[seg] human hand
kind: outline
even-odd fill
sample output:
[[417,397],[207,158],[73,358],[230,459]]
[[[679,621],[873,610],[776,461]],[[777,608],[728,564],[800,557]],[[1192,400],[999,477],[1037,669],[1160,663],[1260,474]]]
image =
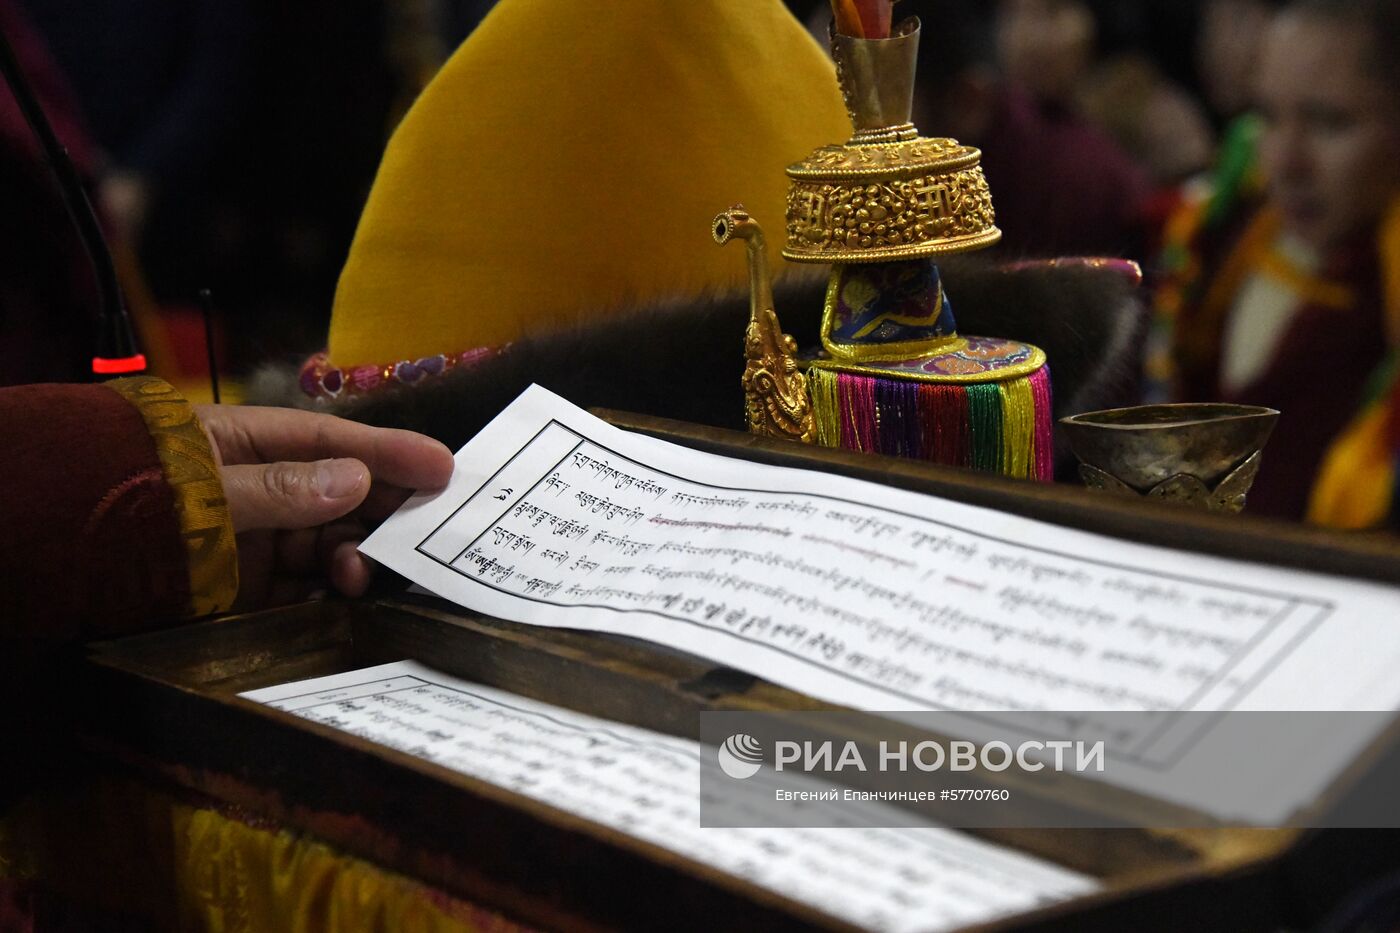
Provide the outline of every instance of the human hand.
[[329,582],[337,591],[350,596],[363,595],[369,584],[372,564],[355,550],[368,531],[366,522],[376,523],[392,513],[414,489],[440,489],[451,478],[454,462],[448,449],[433,439],[407,431],[369,427],[329,415],[288,409],[201,404],[194,407],[214,450],[237,539],[240,570],[239,608],[251,608],[302,600]]

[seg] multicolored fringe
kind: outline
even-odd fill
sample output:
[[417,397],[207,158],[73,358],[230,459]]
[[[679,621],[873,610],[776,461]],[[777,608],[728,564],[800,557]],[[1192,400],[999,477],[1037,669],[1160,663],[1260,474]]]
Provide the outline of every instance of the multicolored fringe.
[[1048,482],[1052,479],[1053,449],[1051,392],[1048,366],[1028,376],[999,382],[962,385],[925,383],[812,369],[807,371],[819,445],[912,458]]

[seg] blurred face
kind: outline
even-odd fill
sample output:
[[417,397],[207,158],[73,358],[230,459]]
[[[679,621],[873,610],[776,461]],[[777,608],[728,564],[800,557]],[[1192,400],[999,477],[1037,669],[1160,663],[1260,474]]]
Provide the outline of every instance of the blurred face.
[[1043,100],[1065,100],[1071,96],[1079,79],[1090,62],[1096,37],[1093,16],[1087,6],[1075,0],[1002,0],[998,8],[997,31],[998,56],[1007,76]]
[[1250,103],[1261,42],[1273,14],[1267,4],[1256,0],[1213,0],[1205,7],[1197,53],[1200,74],[1210,103],[1217,113],[1231,117],[1244,110]]
[[1374,66],[1371,43],[1362,25],[1304,13],[1281,16],[1271,27],[1265,43],[1258,78],[1258,104],[1266,122],[1261,151],[1273,201],[1281,210],[1288,230],[1320,250],[1333,247],[1373,225],[1400,190],[1400,106]]

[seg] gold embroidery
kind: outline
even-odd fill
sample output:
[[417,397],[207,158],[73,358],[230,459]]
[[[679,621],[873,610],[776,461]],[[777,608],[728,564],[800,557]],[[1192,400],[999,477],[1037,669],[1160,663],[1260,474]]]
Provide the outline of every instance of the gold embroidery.
[[191,615],[200,616],[230,609],[238,590],[237,556],[233,525],[210,444],[192,408],[172,386],[157,377],[141,376],[107,382],[107,386],[132,403],[141,415],[155,443],[166,481],[172,490],[187,555]]
[[[936,373],[894,366],[829,359],[802,360],[798,364],[809,376],[816,370],[935,384],[983,384],[1027,377],[1046,364],[1046,356],[1043,351],[1030,345],[1005,341],[1010,345],[1027,348],[1029,352],[1024,360],[993,370],[969,360],[944,362],[945,372]],[[966,346],[966,339],[957,338]],[[956,369],[962,372],[947,371]]]

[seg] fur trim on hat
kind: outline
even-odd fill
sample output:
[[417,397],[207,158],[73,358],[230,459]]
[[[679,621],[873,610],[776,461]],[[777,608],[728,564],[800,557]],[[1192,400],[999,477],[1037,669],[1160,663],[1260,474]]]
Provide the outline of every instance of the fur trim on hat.
[[[744,367],[743,340],[749,309],[748,294],[731,294],[634,310],[617,317],[518,341],[498,356],[407,387],[386,387],[366,395],[319,406],[300,391],[294,372],[269,370],[258,375],[249,391],[249,402],[326,410],[364,423],[410,429],[435,437],[456,450],[532,383],[538,383],[583,408],[601,407],[743,430],[745,409],[740,380]],[[1115,271],[1069,267],[1000,270],[972,257],[941,261],[960,334],[1004,337],[1033,344],[1046,351],[1052,376],[1055,417],[1135,403],[1147,313],[1134,287]],[[815,346],[826,281],[809,280],[778,286],[775,300],[783,327],[803,346]],[[1057,447],[1057,475],[1073,465],[1066,451]]]

